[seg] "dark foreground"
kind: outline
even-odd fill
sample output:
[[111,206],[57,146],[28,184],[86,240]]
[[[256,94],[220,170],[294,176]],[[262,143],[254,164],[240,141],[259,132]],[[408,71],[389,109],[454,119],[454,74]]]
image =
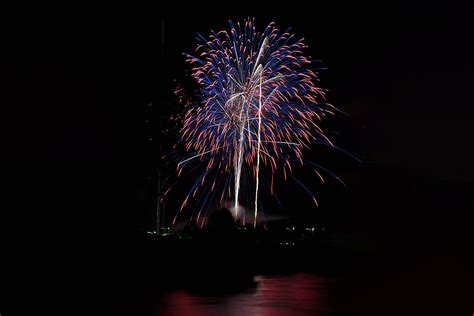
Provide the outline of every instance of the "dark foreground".
[[270,239],[266,240],[247,234],[247,238],[211,233],[191,238],[157,238],[151,235],[139,234],[122,242],[111,245],[93,259],[55,268],[43,267],[44,274],[37,274],[34,261],[28,264],[35,273],[32,279],[25,279],[31,272],[23,269],[23,275],[12,275],[12,289],[15,299],[9,300],[5,315],[23,314],[28,311],[52,315],[291,315],[461,315],[472,307],[472,288],[470,268],[440,254],[439,249],[427,248],[422,251],[398,253],[396,248],[352,248],[334,240],[322,242],[311,240],[293,244]]

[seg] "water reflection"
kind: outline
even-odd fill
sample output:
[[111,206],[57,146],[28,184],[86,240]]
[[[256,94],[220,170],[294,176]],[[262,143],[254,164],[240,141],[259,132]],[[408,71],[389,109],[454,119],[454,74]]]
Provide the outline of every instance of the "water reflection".
[[323,277],[302,273],[289,275],[255,276],[257,284],[255,288],[236,294],[221,296],[202,296],[189,293],[183,290],[175,291],[167,294],[159,300],[157,315],[171,315],[175,316],[214,315],[256,315],[269,316],[292,315],[328,315],[327,292],[327,279]]

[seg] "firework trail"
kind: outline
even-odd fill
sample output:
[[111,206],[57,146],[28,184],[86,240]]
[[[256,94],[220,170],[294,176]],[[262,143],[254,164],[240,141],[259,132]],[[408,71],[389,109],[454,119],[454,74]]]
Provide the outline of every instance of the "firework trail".
[[226,188],[222,189],[221,201],[225,198],[233,198],[236,218],[238,209],[241,180],[243,169],[250,173],[255,180],[255,209],[254,226],[256,225],[259,188],[259,175],[261,164],[271,170],[272,178],[269,191],[273,193],[273,180],[275,173],[280,172],[286,180],[288,172],[292,172],[292,163],[296,162],[303,165],[303,150],[309,148],[311,142],[333,146],[318,124],[327,114],[334,114],[334,107],[324,101],[325,90],[318,87],[318,75],[312,68],[311,58],[304,55],[305,46],[303,39],[297,40],[288,32],[282,32],[271,22],[263,32],[258,32],[254,24],[254,20],[249,18],[241,24],[234,25],[230,20],[230,31],[212,32],[207,39],[199,34],[197,38],[199,43],[193,55],[186,55],[186,61],[191,65],[192,75],[198,84],[202,98],[200,104],[189,106],[183,117],[183,126],[180,131],[185,150],[192,155],[178,163],[178,175],[188,163],[197,160],[206,163],[206,170],[198,179],[186,198],[180,210],[185,206],[190,196],[195,194],[208,175],[215,174],[212,189],[221,173],[233,174],[233,184],[229,181]]

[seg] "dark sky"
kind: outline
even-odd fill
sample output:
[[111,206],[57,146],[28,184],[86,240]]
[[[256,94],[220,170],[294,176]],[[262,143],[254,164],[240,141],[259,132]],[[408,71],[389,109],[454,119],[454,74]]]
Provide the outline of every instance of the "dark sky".
[[[53,8],[45,14],[35,10],[9,9],[2,12],[1,93],[0,125],[2,153],[0,157],[2,210],[14,232],[4,247],[14,266],[28,267],[32,260],[51,274],[62,266],[74,266],[100,253],[111,240],[120,240],[148,224],[145,176],[148,171],[144,113],[147,103],[166,107],[172,79],[182,79],[186,67],[181,53],[190,51],[195,45],[195,33],[226,27],[228,18],[237,19],[255,15],[259,28],[274,20],[282,28],[291,26],[294,33],[305,38],[313,58],[322,60],[328,70],[321,74],[322,85],[330,90],[329,100],[350,115],[328,122],[328,128],[340,134],[334,136],[337,143],[362,159],[364,163],[358,164],[330,153],[323,159],[344,179],[349,188],[344,192],[334,186],[322,195],[322,211],[326,220],[336,227],[350,232],[383,231],[380,238],[402,245],[402,240],[420,238],[425,244],[449,234],[455,243],[467,246],[472,242],[473,138],[474,134],[472,97],[473,51],[472,31],[473,7],[468,5],[436,6],[414,5],[385,8],[366,6],[343,7],[321,4],[313,7],[263,8],[233,10],[202,5],[191,15],[175,8],[164,12],[123,8]],[[160,52],[162,17],[165,22],[165,53]]]

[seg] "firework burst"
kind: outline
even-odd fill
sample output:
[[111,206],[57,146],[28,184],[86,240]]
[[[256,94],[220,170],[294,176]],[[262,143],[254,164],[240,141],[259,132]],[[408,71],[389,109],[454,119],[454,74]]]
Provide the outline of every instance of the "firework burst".
[[[259,181],[260,167],[269,168],[272,176],[267,186],[272,194],[275,173],[281,172],[285,180],[294,163],[304,164],[303,151],[313,143],[332,145],[319,125],[322,119],[329,114],[334,114],[334,107],[325,102],[325,90],[319,87],[317,73],[314,69],[311,58],[303,54],[307,47],[302,39],[297,39],[288,31],[282,32],[271,22],[263,32],[258,32],[253,19],[246,19],[243,24],[230,22],[230,29],[212,33],[208,38],[198,35],[198,45],[193,55],[185,55],[187,62],[191,65],[192,75],[198,84],[202,98],[200,104],[189,106],[184,115],[181,131],[181,140],[185,149],[190,155],[178,164],[178,175],[191,161],[199,161],[207,166],[204,173],[199,177],[181,206],[181,211],[207,180],[210,184],[209,191],[214,191],[220,174],[225,174],[234,181],[225,181],[220,200],[229,199],[234,200],[234,211],[238,210],[242,173],[247,172],[255,181],[254,212],[254,225],[256,225],[260,182]],[[321,174],[316,171],[319,177],[323,180]]]

